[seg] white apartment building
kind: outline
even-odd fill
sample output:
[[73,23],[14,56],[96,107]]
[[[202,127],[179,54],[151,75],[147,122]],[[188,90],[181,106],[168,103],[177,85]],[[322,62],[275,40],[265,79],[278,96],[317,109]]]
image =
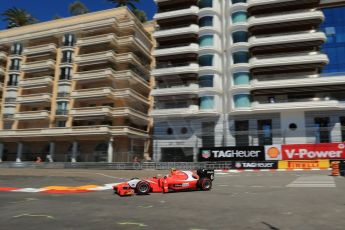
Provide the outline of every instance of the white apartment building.
[[325,77],[323,70],[330,62],[328,55],[320,50],[331,33],[333,27],[326,27],[321,32],[320,27],[325,20],[323,8],[342,6],[343,1],[297,0],[155,0],[159,10],[155,16],[157,28],[154,34],[157,44],[155,52],[156,68],[151,72],[155,79],[155,87],[151,94],[154,98],[155,104],[151,114],[154,120],[153,149],[154,161],[196,161],[199,147],[242,146],[301,143],[336,142],[344,141],[345,113],[345,76]]

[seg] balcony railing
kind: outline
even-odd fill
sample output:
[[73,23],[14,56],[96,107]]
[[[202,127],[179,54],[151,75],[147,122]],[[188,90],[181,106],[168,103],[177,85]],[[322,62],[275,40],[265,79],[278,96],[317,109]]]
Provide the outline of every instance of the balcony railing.
[[41,111],[31,111],[19,112],[14,115],[14,118],[18,120],[28,120],[45,119],[49,119],[49,115],[50,115],[49,111],[43,110]]

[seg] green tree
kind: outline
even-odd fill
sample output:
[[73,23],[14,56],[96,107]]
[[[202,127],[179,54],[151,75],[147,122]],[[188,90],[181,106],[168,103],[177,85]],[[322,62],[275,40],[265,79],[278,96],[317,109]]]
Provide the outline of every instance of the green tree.
[[137,9],[133,9],[133,12],[136,16],[141,22],[145,22],[147,21],[147,17],[145,11]]
[[139,0],[107,0],[110,2],[116,4],[115,7],[119,7],[126,6],[130,9],[132,10],[132,11],[141,22],[145,22],[147,21],[147,17],[145,11],[140,10],[136,7],[135,3],[139,3],[141,1]]
[[81,2],[78,0],[76,0],[76,1],[70,4],[69,6],[69,10],[71,14],[75,16],[78,15],[89,13],[89,11],[87,7]]
[[139,0],[108,0],[108,1],[117,5],[114,7],[119,7],[126,6],[131,9],[133,10],[137,8],[135,5],[135,3],[139,3],[141,1]]
[[33,24],[38,22],[39,21],[35,18],[29,13],[26,10],[14,7],[9,9],[8,9],[1,15],[5,17],[3,20],[7,22],[7,28],[10,28],[23,26]]

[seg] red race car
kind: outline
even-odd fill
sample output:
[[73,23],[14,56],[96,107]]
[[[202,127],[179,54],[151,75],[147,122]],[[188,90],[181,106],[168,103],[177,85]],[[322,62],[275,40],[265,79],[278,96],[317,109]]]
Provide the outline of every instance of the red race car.
[[212,182],[214,178],[214,170],[201,169],[194,171],[183,171],[172,169],[169,175],[160,178],[156,177],[148,178],[142,180],[135,178],[129,181],[117,184],[113,186],[115,193],[121,196],[133,195],[134,194],[143,195],[148,194],[151,192],[155,193],[162,192],[164,193],[176,191],[197,190],[201,190],[206,191],[212,189]]

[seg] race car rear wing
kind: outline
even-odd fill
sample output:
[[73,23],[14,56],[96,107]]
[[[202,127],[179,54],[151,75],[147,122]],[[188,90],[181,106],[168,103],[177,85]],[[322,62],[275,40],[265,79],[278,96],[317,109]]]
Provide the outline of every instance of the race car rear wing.
[[197,175],[201,178],[206,177],[212,180],[214,180],[214,170],[202,169],[198,169],[197,171]]

